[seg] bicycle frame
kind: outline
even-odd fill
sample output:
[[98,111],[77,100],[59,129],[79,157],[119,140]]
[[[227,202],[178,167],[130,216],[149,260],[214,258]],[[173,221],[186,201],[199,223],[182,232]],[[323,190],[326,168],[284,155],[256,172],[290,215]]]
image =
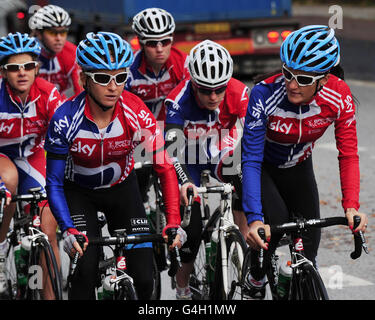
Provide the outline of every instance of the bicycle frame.
[[[223,287],[225,295],[227,296],[230,290],[228,286],[228,260],[227,258],[228,254],[228,250],[226,242],[227,234],[234,228],[239,229],[237,225],[234,222],[234,220],[231,206],[233,185],[224,183],[217,186],[203,187],[197,188],[198,193],[221,193],[220,208],[220,215],[215,228],[211,236],[214,237],[215,230],[218,234],[218,239],[220,243],[221,253],[222,279],[223,283]],[[239,254],[239,262],[242,267],[244,256],[242,250],[236,250]]]

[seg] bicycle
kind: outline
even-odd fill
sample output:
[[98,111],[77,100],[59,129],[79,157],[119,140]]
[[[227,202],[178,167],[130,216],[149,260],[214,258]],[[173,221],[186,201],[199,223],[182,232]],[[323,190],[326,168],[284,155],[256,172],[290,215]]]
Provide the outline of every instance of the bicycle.
[[[19,204],[13,219],[13,225],[7,235],[9,245],[7,253],[8,286],[9,290],[8,294],[10,299],[23,300],[39,300],[43,299],[42,290],[47,281],[51,283],[52,289],[56,300],[62,300],[62,289],[61,276],[53,250],[48,240],[47,235],[42,232],[40,226],[40,212],[38,203],[47,199],[46,194],[41,192],[41,187],[28,189],[29,194],[19,195],[12,196],[12,202],[26,202],[30,203],[30,213],[26,214]],[[20,248],[21,242],[29,248],[29,251],[24,258],[26,261],[21,260],[19,247]],[[43,259],[46,270],[41,269],[41,259]],[[48,277],[42,280],[46,272]],[[17,261],[22,261],[18,266]]]
[[[266,273],[271,294],[272,300],[329,300],[328,294],[323,281],[318,271],[313,264],[304,254],[303,241],[301,235],[305,230],[312,228],[322,228],[337,225],[348,225],[347,219],[341,216],[307,220],[303,218],[297,218],[296,221],[278,225],[271,225],[271,233],[286,233],[287,237],[281,240],[284,244],[288,244],[291,257],[291,266],[292,271],[290,283],[287,289],[287,295],[281,298],[278,293],[278,255],[272,254],[269,267]],[[250,271],[252,265],[251,258],[251,250],[249,247],[245,254],[243,269],[243,275],[241,280],[242,298],[246,297],[248,288],[246,284],[246,277]],[[350,255],[352,259],[356,259],[361,256],[362,248],[367,254],[368,252],[366,241],[363,234],[360,230],[354,237],[355,249]],[[264,251],[260,248],[255,267],[258,271],[263,268],[263,261]],[[354,229],[360,224],[360,216],[354,216]],[[263,240],[265,240],[264,228],[257,231]]]
[[[150,188],[151,194],[154,198],[155,204],[155,208],[151,207],[149,203],[147,205],[150,207],[146,211],[146,216],[152,233],[161,234],[166,224],[165,210],[160,182],[154,171],[151,171]],[[159,300],[161,295],[161,272],[165,270],[169,267],[170,263],[168,256],[168,250],[165,243],[157,242],[153,244],[154,262],[153,275],[154,273],[154,291],[152,295],[152,300]],[[152,167],[152,163],[149,160],[144,162],[136,162],[134,166],[135,170],[143,168],[148,168]]]
[[[115,300],[138,300],[137,294],[134,286],[132,277],[127,273],[126,260],[124,253],[126,244],[135,244],[147,242],[165,242],[161,234],[147,234],[127,235],[125,229],[114,230],[114,236],[110,237],[89,238],[89,246],[109,246],[114,245],[114,257],[101,262],[99,269],[101,273],[104,277],[110,275],[109,283],[113,293],[108,299]],[[77,253],[72,262],[70,268],[68,281],[70,282],[75,275],[75,269],[77,265],[79,254]],[[177,270],[178,266],[178,259],[175,259],[171,264],[170,275],[173,276]],[[169,239],[168,243],[171,244],[176,233],[168,233]],[[79,241],[81,245],[83,245],[84,239],[80,239]],[[178,248],[175,249],[178,255]],[[102,275],[102,281],[104,279]]]
[[[240,298],[240,290],[237,289],[237,285],[240,281],[242,274],[242,268],[244,255],[247,245],[240,232],[238,226],[234,223],[232,211],[232,195],[233,185],[225,183],[220,183],[216,185],[209,185],[208,174],[205,170],[202,174],[201,180],[205,186],[197,187],[197,193],[202,194],[204,211],[203,221],[208,220],[204,226],[201,235],[200,246],[195,261],[193,271],[190,278],[189,285],[192,292],[194,300],[220,299],[229,300]],[[209,215],[209,208],[206,202],[207,195],[212,193],[220,194],[220,205],[210,217]],[[189,192],[188,196],[189,204],[183,218],[182,226],[187,226],[190,220],[192,199],[193,195]]]

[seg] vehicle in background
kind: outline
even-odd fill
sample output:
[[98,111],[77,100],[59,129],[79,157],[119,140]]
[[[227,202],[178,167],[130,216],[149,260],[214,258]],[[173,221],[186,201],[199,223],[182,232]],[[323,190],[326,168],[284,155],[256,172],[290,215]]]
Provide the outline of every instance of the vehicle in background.
[[28,32],[27,17],[27,11],[28,7],[24,0],[0,0],[0,37],[5,36],[9,33],[13,33],[17,31],[22,32]]
[[219,43],[228,49],[234,59],[234,74],[239,75],[252,75],[272,71],[280,67],[279,51],[281,43],[290,32],[298,28],[298,22],[292,18],[291,0],[205,0],[190,0],[189,3],[173,0],[120,0],[116,1],[74,0],[25,0],[29,6],[36,5],[54,4],[62,7],[71,14],[72,24],[70,29],[73,42],[78,42],[89,31],[111,31],[120,34],[133,45],[134,50],[139,49],[139,44],[131,28],[132,20],[135,14],[146,8],[155,7],[163,8],[173,15],[176,25],[174,45],[188,54],[194,45],[203,40],[210,39]]

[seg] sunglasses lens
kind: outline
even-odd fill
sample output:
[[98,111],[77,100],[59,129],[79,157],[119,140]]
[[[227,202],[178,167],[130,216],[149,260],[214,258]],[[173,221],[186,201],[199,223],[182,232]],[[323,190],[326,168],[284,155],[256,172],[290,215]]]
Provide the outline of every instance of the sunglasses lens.
[[154,48],[158,46],[160,43],[162,46],[163,47],[168,46],[173,41],[170,39],[163,39],[161,40],[149,40],[145,41],[145,45],[149,47]]
[[94,74],[94,81],[100,84],[101,84],[105,85],[109,83],[111,79],[110,75],[98,73]]
[[208,89],[200,87],[198,89],[199,92],[204,95],[211,95],[214,91],[216,95],[223,93],[226,89],[227,87],[225,86],[217,89],[211,90],[213,89]]
[[163,47],[168,45],[171,44],[172,41],[169,39],[165,39],[161,41]]
[[66,36],[68,34],[68,30],[60,30],[46,29],[45,32],[50,35],[53,36],[58,36],[56,35],[61,34],[62,36]]
[[306,76],[302,76],[300,75],[296,77],[298,84],[303,85],[310,85],[312,84],[314,79],[312,77]]
[[117,74],[115,80],[118,85],[121,84],[122,84],[126,81],[127,77],[127,73],[124,72],[124,73]]
[[34,62],[30,62],[25,64],[24,65],[25,70],[29,71],[35,69],[36,67],[36,63]]
[[8,64],[5,69],[8,71],[12,72],[16,72],[16,71],[20,70],[20,65],[14,64]]
[[288,69],[283,68],[283,74],[285,78],[289,81],[292,80],[293,77],[292,73],[287,70]]
[[224,92],[226,90],[226,86],[215,90],[214,90],[216,94],[220,94]]

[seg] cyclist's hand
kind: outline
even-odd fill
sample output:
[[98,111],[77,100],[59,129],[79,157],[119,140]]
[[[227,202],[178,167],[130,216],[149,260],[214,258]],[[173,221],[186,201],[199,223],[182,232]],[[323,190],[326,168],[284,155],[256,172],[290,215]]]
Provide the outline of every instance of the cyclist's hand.
[[2,194],[2,198],[5,197],[6,201],[5,199],[4,207],[8,206],[11,202],[12,197],[10,191],[6,188],[5,184],[1,181],[0,182],[0,190]]
[[[74,257],[76,252],[78,252],[81,258],[83,254],[84,253],[82,252],[86,250],[88,243],[88,239],[86,235],[74,228],[69,228],[63,233],[64,243],[63,248],[64,246],[64,250],[70,257]],[[83,236],[85,240],[85,241],[83,245],[83,250],[82,248],[77,240],[76,236]]]
[[171,225],[169,224],[163,229],[162,234],[166,242],[168,243],[168,234],[167,230],[171,228],[177,229],[177,232],[175,238],[174,238],[172,243],[169,247],[169,250],[171,250],[176,246],[179,248],[181,248],[186,241],[187,239],[187,235],[185,231],[180,226],[176,225]]
[[249,226],[249,228],[246,240],[250,247],[254,249],[258,249],[262,248],[266,250],[268,249],[268,243],[263,241],[258,234],[258,229],[260,228],[264,228],[266,233],[266,237],[267,241],[269,241],[271,236],[270,229],[269,225],[265,225],[262,221],[253,221]]
[[188,205],[187,190],[189,187],[193,188],[194,197],[195,199],[198,195],[196,186],[192,183],[191,182],[187,182],[181,186],[180,193],[180,200],[182,205],[186,206]]
[[[356,209],[352,208],[348,208],[346,211],[346,219],[347,217],[349,227],[354,233],[359,231],[366,232],[366,230],[368,222],[368,218],[366,214],[358,212]],[[353,217],[356,215],[360,216],[361,220],[361,221],[358,227],[354,230],[353,229]]]

